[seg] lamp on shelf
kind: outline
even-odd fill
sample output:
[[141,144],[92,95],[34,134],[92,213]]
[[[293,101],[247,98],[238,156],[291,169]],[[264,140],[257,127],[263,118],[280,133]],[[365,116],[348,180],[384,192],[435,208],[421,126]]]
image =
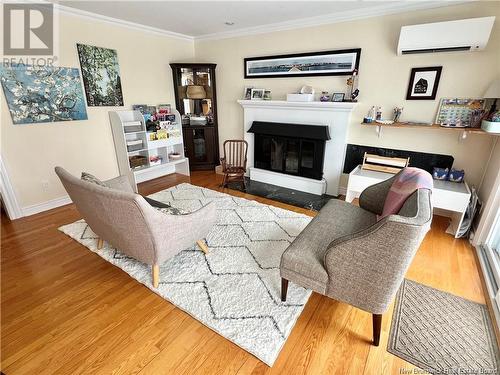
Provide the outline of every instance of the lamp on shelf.
[[206,97],[206,92],[204,87],[199,85],[188,85],[186,91],[186,95],[188,99],[205,99]]
[[484,99],[494,99],[493,103],[488,113],[485,118],[482,122],[481,128],[487,132],[500,133],[500,114],[497,108],[497,101],[500,97],[500,78],[497,78],[490,84],[484,95]]

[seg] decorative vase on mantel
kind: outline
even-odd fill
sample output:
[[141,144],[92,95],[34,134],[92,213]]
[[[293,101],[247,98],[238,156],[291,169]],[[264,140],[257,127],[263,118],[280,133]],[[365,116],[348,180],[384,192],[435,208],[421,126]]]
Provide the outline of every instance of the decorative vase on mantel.
[[330,96],[328,92],[326,91],[322,91],[320,98],[320,101],[323,102],[329,102],[330,100]]

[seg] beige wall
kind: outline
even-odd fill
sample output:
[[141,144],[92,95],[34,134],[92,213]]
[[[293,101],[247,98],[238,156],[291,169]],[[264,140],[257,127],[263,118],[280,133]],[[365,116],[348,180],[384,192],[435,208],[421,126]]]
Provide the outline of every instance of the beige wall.
[[[243,57],[362,47],[359,86],[360,92],[359,103],[352,116],[348,138],[349,143],[449,154],[455,156],[455,166],[466,169],[467,180],[473,184],[479,183],[492,146],[492,137],[484,135],[470,135],[465,141],[459,142],[458,132],[417,129],[384,129],[382,137],[378,139],[373,128],[366,128],[359,124],[371,105],[382,105],[385,117],[389,117],[394,106],[404,106],[402,120],[434,121],[439,101],[405,101],[405,97],[411,68],[442,65],[443,69],[437,97],[481,97],[494,76],[500,76],[500,3],[494,2],[477,3],[406,13],[322,26],[227,39],[199,41],[195,42],[196,61],[207,61],[217,63],[217,78],[220,143],[227,138],[243,137],[243,110],[235,101],[242,97],[244,85],[272,89],[273,99],[284,99],[287,92],[293,92],[305,84],[312,85],[316,91],[343,92],[345,88],[345,77],[243,79]],[[396,56],[396,50],[400,27],[405,25],[486,16],[497,15],[493,33],[485,51],[474,53],[449,53]]]
[[[75,43],[82,43],[116,49],[120,66],[124,103],[125,107],[87,107],[88,121],[79,121],[46,123],[31,125],[13,125],[2,90],[1,107],[1,152],[21,207],[40,203],[66,195],[53,170],[54,166],[61,165],[77,175],[84,169],[103,179],[114,177],[118,174],[118,169],[107,111],[131,108],[132,104],[144,103],[148,104],[169,103],[175,105],[172,76],[169,62],[192,61],[194,53],[192,41],[186,41],[134,30],[101,22],[63,14],[60,20],[60,66],[80,67]],[[43,189],[42,184],[43,180],[48,181],[48,189]]]
[[[220,123],[220,140],[243,136],[242,109],[235,101],[241,97],[245,84],[272,89],[274,99],[281,99],[304,84],[312,84],[317,91],[339,92],[344,90],[345,77],[243,80],[243,58],[262,55],[358,47],[362,47],[359,87],[361,91],[360,102],[353,115],[349,130],[349,142],[368,145],[450,154],[455,157],[455,165],[466,169],[467,179],[474,184],[479,184],[491,150],[493,137],[482,135],[472,135],[460,143],[456,132],[424,130],[398,130],[384,129],[382,138],[377,138],[373,129],[363,128],[359,123],[371,105],[382,105],[387,117],[394,105],[405,106],[403,120],[431,121],[436,113],[438,101],[404,101],[411,67],[443,65],[443,72],[437,97],[459,96],[466,97],[480,96],[494,76],[500,74],[498,47],[500,43],[500,2],[469,4],[309,28],[221,40],[191,42],[152,34],[68,15],[60,15],[60,60],[62,66],[79,67],[76,42],[117,49],[120,66],[125,109],[136,103],[174,103],[171,70],[168,64],[173,61],[205,61],[217,63],[218,106]],[[84,169],[104,179],[114,177],[118,172],[108,115],[108,110],[121,109],[117,107],[87,107],[89,121],[64,122],[30,125],[13,125],[2,92],[0,101],[1,117],[1,153],[9,173],[21,207],[42,203],[66,195],[52,170],[55,165],[62,165],[77,175]],[[498,16],[488,48],[484,52],[396,56],[395,51],[401,25],[482,16],[494,15]],[[49,183],[47,190],[43,188],[43,180]]]

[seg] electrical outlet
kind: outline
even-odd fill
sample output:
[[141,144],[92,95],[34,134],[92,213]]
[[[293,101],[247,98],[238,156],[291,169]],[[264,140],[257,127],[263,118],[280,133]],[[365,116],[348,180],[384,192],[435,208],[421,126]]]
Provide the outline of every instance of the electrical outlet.
[[47,180],[42,180],[41,183],[42,188],[45,192],[46,191],[49,189],[49,181]]

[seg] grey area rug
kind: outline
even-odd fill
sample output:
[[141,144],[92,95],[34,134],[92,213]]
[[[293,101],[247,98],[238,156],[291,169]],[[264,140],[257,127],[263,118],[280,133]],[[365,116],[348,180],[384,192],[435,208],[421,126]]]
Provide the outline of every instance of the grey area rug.
[[310,291],[290,283],[286,304],[280,301],[280,286],[279,265],[282,254],[289,244],[305,227],[312,220],[308,216],[188,184],[182,184],[149,196],[154,199],[190,212],[196,210],[212,201],[216,201],[218,221],[206,239],[210,252],[206,255],[195,246],[185,250],[161,266],[159,289],[153,288],[151,278],[151,267],[124,255],[107,243],[101,250],[97,250],[95,234],[83,220],[58,228],[63,232],[127,273],[132,277],[221,335],[252,354],[268,365],[272,366],[310,296]]
[[491,321],[486,306],[453,295],[406,279],[397,293],[388,346],[388,351],[397,356],[431,373],[450,374],[497,374],[499,361],[499,353]]

